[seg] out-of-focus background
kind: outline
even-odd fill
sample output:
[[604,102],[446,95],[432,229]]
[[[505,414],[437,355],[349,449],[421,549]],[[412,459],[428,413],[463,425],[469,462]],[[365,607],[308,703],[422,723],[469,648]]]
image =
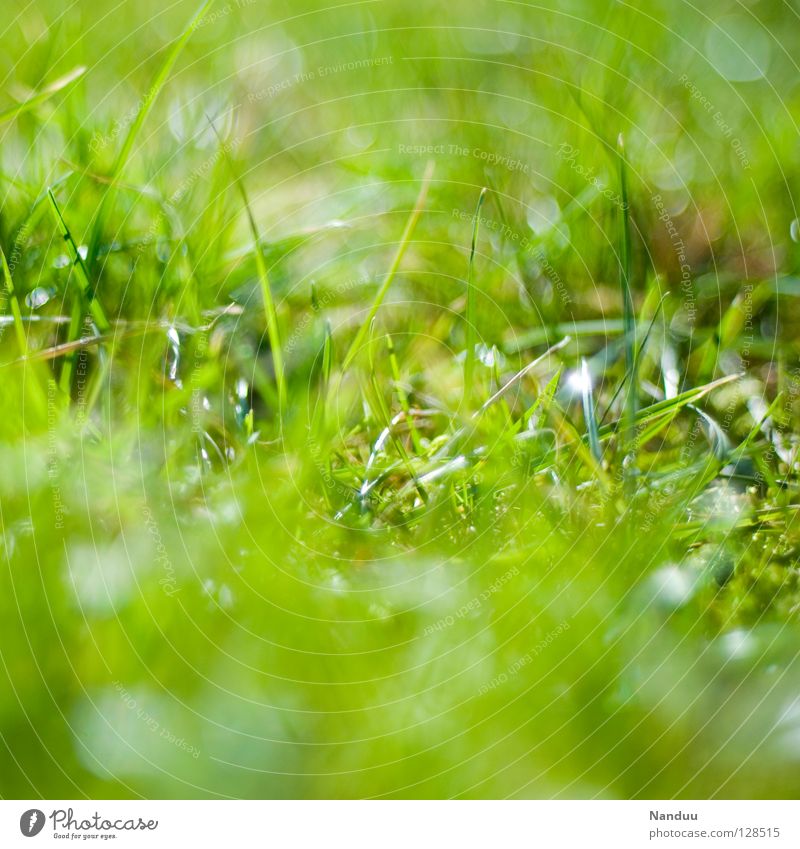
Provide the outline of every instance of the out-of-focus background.
[[[800,19],[789,2],[418,2],[303,3],[217,0],[186,30],[199,3],[9,1],[0,30],[0,243],[8,263],[3,302],[0,440],[0,792],[4,797],[581,796],[621,797],[792,796],[800,792],[796,490],[800,225],[797,196]],[[473,283],[478,402],[568,333],[570,341],[481,418],[481,444],[460,455],[455,434],[470,412],[463,321]],[[638,419],[647,427],[635,463],[605,427],[623,417],[626,349],[636,351],[638,407],[684,399]],[[345,356],[392,263],[429,169],[423,208],[354,372]],[[280,333],[287,393],[282,403],[263,297],[267,277]],[[627,273],[638,336],[634,347],[627,334],[619,270]],[[112,327],[105,337],[87,301],[80,313],[83,274]]]

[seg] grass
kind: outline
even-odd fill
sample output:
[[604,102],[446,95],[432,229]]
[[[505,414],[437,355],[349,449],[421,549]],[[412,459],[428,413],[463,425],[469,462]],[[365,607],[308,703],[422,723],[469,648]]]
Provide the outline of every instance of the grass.
[[467,298],[465,320],[466,347],[465,352],[464,382],[466,397],[469,405],[471,406],[473,380],[474,382],[477,342],[476,288],[474,278],[474,262],[480,225],[481,211],[486,195],[486,188],[481,190],[473,220],[473,228],[468,269],[467,288]]
[[0,112],[0,124],[10,121],[22,114],[35,108],[80,78],[86,71],[86,67],[78,67],[56,80],[39,92],[32,94],[21,102]]
[[732,80],[746,65],[720,59],[718,23],[743,13],[719,1],[711,13],[678,3],[647,8],[475,3],[442,26],[440,7],[174,4],[141,1],[126,23],[102,0],[91,10],[45,1],[14,5],[5,27],[0,133],[2,312],[0,327],[0,522],[4,536],[0,583],[0,794],[4,797],[795,797],[800,791],[797,738],[800,371],[796,186],[796,14],[787,6],[749,6],[764,75]]

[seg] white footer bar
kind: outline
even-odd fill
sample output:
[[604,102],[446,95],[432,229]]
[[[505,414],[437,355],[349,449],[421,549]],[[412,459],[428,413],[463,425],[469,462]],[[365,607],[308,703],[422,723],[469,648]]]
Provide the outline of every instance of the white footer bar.
[[329,849],[423,849],[439,847],[494,849],[569,847],[702,847],[800,847],[800,803],[793,801],[694,801],[690,802],[562,801],[315,801],[0,801],[0,847],[80,844],[155,847],[180,847],[222,845],[227,849],[238,847],[323,847]]

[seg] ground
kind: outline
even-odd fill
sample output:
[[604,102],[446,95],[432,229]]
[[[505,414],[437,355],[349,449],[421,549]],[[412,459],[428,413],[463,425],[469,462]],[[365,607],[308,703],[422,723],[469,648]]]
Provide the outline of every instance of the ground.
[[0,364],[0,520],[4,536],[0,585],[0,794],[5,797],[793,797],[800,793],[798,494],[800,227],[797,210],[798,13],[783,3],[530,4],[511,2],[316,5],[256,0],[125,4],[11,0],[0,60],[0,245],[4,254]]

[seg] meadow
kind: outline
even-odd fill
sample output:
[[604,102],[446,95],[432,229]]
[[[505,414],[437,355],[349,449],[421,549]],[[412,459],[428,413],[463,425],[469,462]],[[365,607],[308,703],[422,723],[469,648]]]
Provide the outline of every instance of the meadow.
[[0,796],[7,798],[316,798],[321,797],[792,798],[800,794],[800,554],[798,450],[800,427],[800,214],[797,209],[800,20],[789,2],[533,2],[468,0],[465,4],[362,2],[7,0],[0,56],[0,525]]

